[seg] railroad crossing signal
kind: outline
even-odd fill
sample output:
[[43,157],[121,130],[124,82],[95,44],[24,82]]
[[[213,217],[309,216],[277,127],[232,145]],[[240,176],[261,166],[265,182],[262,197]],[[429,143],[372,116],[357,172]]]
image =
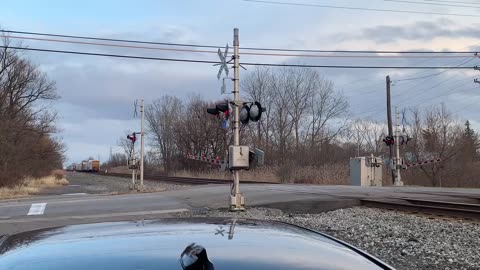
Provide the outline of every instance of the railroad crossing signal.
[[217,53],[220,59],[220,64],[215,64],[217,65],[221,66],[217,75],[217,78],[220,79],[222,72],[225,71],[225,74],[228,78],[229,71],[227,63],[228,48],[229,49],[228,45],[227,43],[224,54],[223,52],[222,54],[221,48],[220,50],[219,48]]
[[393,136],[386,136],[386,137],[383,141],[385,142],[387,146],[390,146],[395,144],[395,140]]
[[221,90],[221,94],[225,94],[226,92],[226,88],[225,79],[229,79],[227,78],[223,78],[222,83]]
[[127,135],[127,139],[131,140],[133,144],[134,143],[136,142],[136,136],[135,132],[134,132],[130,135],[131,134]]
[[240,122],[243,124],[248,124],[250,120],[251,121],[256,122],[260,120],[261,119],[262,113],[266,111],[266,108],[262,106],[259,102],[255,101],[256,102],[249,102],[244,103],[244,104],[240,111]]

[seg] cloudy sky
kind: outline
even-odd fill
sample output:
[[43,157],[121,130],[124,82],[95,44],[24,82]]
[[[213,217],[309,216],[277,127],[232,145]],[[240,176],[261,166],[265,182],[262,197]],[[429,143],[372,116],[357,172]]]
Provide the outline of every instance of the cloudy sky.
[[[240,28],[240,44],[244,47],[253,47],[340,50],[447,50],[470,51],[480,50],[480,14],[480,4],[457,4],[460,6],[447,6],[376,0],[367,1],[329,0],[282,1],[321,5],[453,14],[474,16],[454,16],[329,8],[279,5],[232,0],[86,1],[19,1],[3,2],[0,24],[3,29],[12,30],[166,42],[217,45],[232,44],[233,27]],[[165,94],[173,94],[183,98],[197,93],[211,100],[220,99],[220,83],[216,78],[217,68],[209,64],[179,63],[33,52],[26,52],[29,57],[56,82],[61,99],[55,106],[60,116],[59,125],[63,130],[61,134],[68,148],[67,163],[81,160],[89,156],[108,158],[110,147],[116,152],[121,150],[116,146],[119,137],[127,130],[139,130],[139,120],[132,117],[134,99],[144,99],[148,103]],[[449,70],[437,75],[440,70],[344,69],[317,69],[327,78],[334,81],[336,85],[350,100],[351,115],[361,117],[369,117],[381,120],[385,119],[385,75],[391,75],[393,82],[393,104],[402,108],[414,106],[426,107],[444,102],[459,119],[472,121],[475,128],[480,129],[480,85],[472,83],[480,73],[472,70]],[[438,59],[374,59],[344,58],[340,59],[285,57],[243,56],[241,61],[277,63],[289,62],[322,65],[388,65],[405,66],[440,65],[455,66],[464,63],[469,66],[478,65],[480,60],[469,55],[462,58]],[[217,60],[214,54],[185,53],[66,44],[30,40],[21,42],[26,47],[86,51],[90,52],[210,60]],[[447,4],[442,2],[417,0],[412,2]],[[409,81],[400,80],[423,76],[427,78]],[[249,72],[243,70],[241,76]]]

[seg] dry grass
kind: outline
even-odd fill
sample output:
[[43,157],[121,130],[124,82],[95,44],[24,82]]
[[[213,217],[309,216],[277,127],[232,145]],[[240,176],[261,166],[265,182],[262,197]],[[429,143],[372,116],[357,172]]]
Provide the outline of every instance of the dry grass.
[[69,185],[69,181],[65,177],[65,173],[61,170],[55,170],[50,176],[39,178],[27,178],[22,181],[22,183],[12,187],[4,187],[0,188],[0,199],[8,199],[22,197],[31,195],[39,193],[42,189],[48,188],[65,185]]
[[[250,170],[241,171],[241,179],[252,181],[270,182],[274,183],[278,183],[280,180],[276,174],[276,172],[271,168],[266,168],[262,169]],[[218,170],[206,171],[194,172],[186,170],[182,170],[174,173],[173,172],[173,176],[180,177],[186,177],[212,179],[232,179],[230,172],[226,171],[227,172],[216,171]]]
[[[349,185],[349,170],[348,165],[340,164],[333,164],[316,167],[302,167],[291,165],[293,166],[266,167],[245,171],[241,171],[241,179],[255,181],[278,183],[280,182],[287,183],[323,184],[324,185]],[[194,172],[186,170],[174,172],[174,176],[181,177],[194,177],[212,179],[231,179],[231,174],[228,172],[221,172],[216,170],[200,172]]]
[[295,167],[291,168],[293,172],[289,182],[298,183],[312,184],[327,185],[348,185],[350,182],[349,169],[348,165],[342,164],[331,164],[329,165],[324,165],[317,167]]
[[180,170],[175,172],[174,173],[173,171],[172,176],[179,177],[202,178],[209,179],[230,179],[230,174],[227,172],[223,172],[215,170],[209,171],[194,171],[184,170]]

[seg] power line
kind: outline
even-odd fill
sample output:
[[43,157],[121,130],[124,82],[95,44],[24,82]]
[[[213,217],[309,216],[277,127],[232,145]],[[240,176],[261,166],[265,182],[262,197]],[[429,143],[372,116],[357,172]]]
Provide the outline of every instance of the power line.
[[[430,81],[428,80],[423,80],[420,82],[412,86],[411,83],[415,83],[416,81],[417,80],[412,80],[402,83],[401,81],[401,86],[400,88],[402,93],[405,93],[413,91],[415,94],[411,96],[419,95],[416,93],[420,92],[424,92],[430,88],[424,88],[426,89],[420,88],[421,85],[425,85]],[[431,88],[436,87],[440,85],[445,86],[445,82],[455,79],[454,77],[448,77],[450,78],[442,79],[437,82],[438,84],[432,87],[429,87]],[[453,72],[453,71],[457,72],[460,70],[453,70],[449,69],[451,70],[447,70],[447,72]],[[460,79],[456,81],[461,81],[466,79],[464,78],[460,78]],[[407,88],[405,90],[401,89],[403,88]],[[464,74],[459,74],[462,75]],[[421,90],[418,89],[423,89]]]
[[[414,91],[421,94],[416,94],[412,95],[401,101],[395,103],[404,106],[419,106],[418,102],[421,102],[429,100],[433,100],[439,97],[447,96],[454,93],[454,91],[465,85],[471,83],[466,81],[465,77],[460,79],[449,83],[449,84],[454,83],[452,86],[446,87],[436,88],[436,93],[442,93],[433,97],[431,97],[418,99],[421,95],[426,93],[425,91],[429,89],[433,89],[442,83],[426,88]],[[376,109],[364,111],[355,114],[357,115],[363,115],[367,114],[367,117],[379,112],[385,111],[385,108],[379,108],[381,109]],[[383,104],[383,97],[379,97],[378,99],[374,99],[374,101],[379,101],[374,103],[380,105],[374,107],[381,107]],[[418,98],[412,103],[406,101],[413,99],[411,97]],[[457,92],[462,92],[474,89],[473,87],[468,89],[461,90]],[[453,79],[454,78],[450,78],[446,81]],[[445,93],[444,90],[448,90]],[[425,107],[424,105],[420,107]],[[431,104],[427,105],[430,106]]]
[[[435,92],[436,96],[435,97],[431,96],[425,98],[424,96],[427,96],[431,94],[426,91],[434,89],[439,86],[452,79],[453,79],[453,77],[448,79],[431,86],[421,89],[417,89],[415,94],[408,96],[402,100],[398,101],[397,100],[397,104],[403,104],[410,100],[415,99],[414,102],[416,103],[420,101],[425,101],[430,100],[443,95],[438,95],[438,91]],[[446,90],[453,88],[457,88],[461,86],[466,85],[470,83],[470,81],[466,81],[463,77],[459,80],[455,80],[455,86],[451,86],[445,89],[448,89]],[[435,89],[438,90],[440,89]],[[420,99],[418,98],[421,97]]]
[[[416,77],[408,78],[404,79],[396,80],[393,82],[410,81],[415,80],[428,78],[432,77],[437,76],[446,72],[450,71],[452,69],[448,69],[437,73],[435,73],[428,75]],[[463,66],[463,65],[468,63],[476,59],[477,58],[471,58],[455,66],[456,67]]]
[[480,6],[480,2],[474,2],[476,1],[472,2],[458,1],[457,1],[437,0],[425,0],[423,1],[430,2],[435,2],[448,3],[452,3],[469,4],[479,4]]
[[383,1],[390,2],[397,2],[402,3],[417,4],[426,5],[445,6],[454,7],[471,8],[480,8],[477,6],[471,6],[454,4],[450,4],[432,3],[421,2],[415,1],[397,0],[385,0]]
[[[281,57],[294,57],[317,58],[465,58],[465,55],[407,55],[409,56],[401,55],[329,55],[307,54],[294,54],[272,53],[261,53],[243,52],[242,55],[268,56]],[[14,36],[10,36],[7,38],[41,41],[75,44],[100,46],[109,47],[130,48],[151,50],[172,51],[183,52],[200,53],[204,53],[217,54],[217,51],[198,50],[188,49],[165,48],[155,47],[151,47],[131,45],[111,44],[106,43],[90,42],[77,41],[54,39],[42,38],[28,37]]]
[[123,39],[103,38],[87,36],[68,35],[62,34],[43,33],[35,32],[22,31],[8,30],[0,30],[0,32],[7,33],[21,34],[30,35],[44,36],[55,37],[59,37],[77,39],[84,39],[91,40],[106,41],[119,42],[132,43],[145,44],[156,45],[175,46],[186,47],[209,48],[218,48],[223,46],[208,45],[186,44],[177,43],[159,42],[148,41],[134,40]]
[[[57,37],[76,39],[80,39],[115,42],[144,44],[170,46],[189,47],[200,48],[213,48],[215,49],[222,48],[225,46],[215,45],[187,44],[177,43],[159,42],[124,39],[116,39],[85,36],[70,35],[46,33],[9,30],[0,30],[0,32],[7,33],[38,36]],[[274,48],[241,47],[242,50],[271,51],[299,52],[322,53],[354,53],[377,54],[472,54],[477,52],[475,51],[402,51],[380,50],[327,50],[305,49],[296,49]],[[33,39],[32,37],[27,39]]]
[[[455,88],[457,89],[449,89],[451,90],[444,93],[443,94],[432,98],[432,100],[440,97],[449,96],[453,94],[466,92],[469,91],[476,89],[478,89],[478,86],[477,86],[457,91],[460,87]],[[421,106],[417,106],[421,108],[426,107],[431,105],[431,104],[429,105]],[[427,99],[423,99],[423,101],[425,100]],[[414,105],[418,105],[420,104],[416,104]]]
[[155,50],[172,51],[185,52],[204,53],[208,53],[217,54],[217,52],[215,51],[198,50],[188,49],[165,48],[156,47],[152,47],[132,45],[113,44],[93,42],[76,41],[68,40],[55,39],[41,38],[30,37],[14,36],[8,36],[8,38],[29,40],[42,41],[62,43],[76,44],[85,45],[104,46],[109,47],[132,48],[138,49]]
[[188,59],[168,58],[148,57],[144,56],[122,55],[116,54],[94,53],[89,52],[71,51],[62,50],[44,49],[38,48],[18,47],[14,47],[1,45],[0,48],[12,49],[21,50],[31,51],[46,52],[54,53],[71,54],[79,55],[98,56],[108,57],[121,58],[135,59],[146,60],[169,61],[180,62],[203,63],[210,64],[218,64],[221,62],[216,61],[200,60]]
[[[448,96],[452,94],[464,92],[469,91],[474,89],[478,89],[478,87],[474,87],[465,89],[459,91],[455,91],[460,87],[456,87],[458,88],[452,89],[451,90],[444,93],[441,95],[436,96],[432,98],[424,99],[423,99],[419,101],[432,100],[441,97]],[[387,109],[383,108],[380,108],[382,109],[377,109],[360,112],[355,114],[356,115],[363,115],[368,114],[364,117],[369,117],[379,112],[383,112]],[[422,106],[417,106],[420,104],[406,104],[398,103],[396,104],[401,104],[405,107],[410,106],[414,106],[420,108],[431,106],[436,104],[430,104]],[[462,109],[454,112],[455,114],[459,111],[464,110]],[[471,105],[467,106],[470,107],[470,106]]]
[[280,5],[297,6],[308,7],[323,8],[340,9],[353,10],[372,11],[379,12],[402,13],[414,14],[435,15],[453,16],[470,17],[479,17],[479,15],[467,14],[449,13],[429,12],[417,11],[405,10],[383,9],[371,8],[351,7],[343,6],[321,5],[315,4],[297,3],[287,2],[275,1],[253,0],[243,0],[241,1],[249,2],[262,3]]
[[[240,64],[247,66],[259,66],[282,67],[293,67],[316,68],[331,68],[354,69],[473,69],[473,67],[465,67],[463,66],[459,67],[437,66],[420,66],[416,67],[408,66],[364,66],[342,65],[317,65],[295,64],[286,64],[264,63],[252,63],[246,62]],[[221,63],[217,61],[201,60],[189,59],[167,58],[152,57],[128,55],[111,54],[86,52],[75,51],[59,50],[35,48],[22,47],[18,47],[0,46],[0,48],[7,48],[20,50],[35,51],[56,53],[71,54],[81,55],[98,56],[119,58],[123,58],[147,60],[167,61],[184,62],[201,63],[216,64]]]

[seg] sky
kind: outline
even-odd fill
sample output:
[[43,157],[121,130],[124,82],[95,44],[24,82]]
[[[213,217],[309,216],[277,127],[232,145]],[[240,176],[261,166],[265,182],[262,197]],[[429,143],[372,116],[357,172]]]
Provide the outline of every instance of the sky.
[[[0,28],[10,30],[179,43],[205,44],[219,46],[231,45],[235,26],[240,30],[240,46],[248,47],[336,50],[434,50],[480,51],[480,15],[471,17],[404,13],[282,5],[234,0],[227,0],[91,1],[18,1],[3,2]],[[128,130],[139,130],[141,120],[133,118],[133,104],[135,99],[144,99],[147,104],[167,93],[187,99],[190,95],[200,95],[212,101],[222,98],[220,91],[221,84],[216,77],[218,69],[210,64],[180,63],[59,54],[32,51],[24,53],[54,81],[61,98],[53,105],[59,116],[60,136],[67,147],[66,164],[77,162],[90,156],[106,161],[111,151],[122,152],[117,140]],[[475,129],[480,130],[480,85],[473,83],[473,79],[480,76],[477,70],[448,70],[437,75],[440,70],[344,69],[319,69],[318,73],[335,83],[337,89],[349,98],[351,117],[367,117],[383,121],[385,117],[385,76],[389,75],[394,82],[392,86],[392,104],[402,109],[414,106],[426,107],[443,103],[460,120],[471,120]],[[472,57],[445,59],[341,59],[253,56],[241,57],[244,62],[297,63],[324,65],[398,65],[403,66],[440,65],[455,66],[470,60],[467,65],[479,65],[480,59]],[[479,14],[480,2],[469,7],[442,6],[389,1],[310,0],[300,1],[286,0],[282,2],[337,6],[471,15]],[[216,54],[200,54],[104,47],[25,40],[21,44],[28,47],[161,57],[218,60]],[[427,78],[409,81],[400,80],[423,76]],[[241,70],[240,79],[250,71]]]

